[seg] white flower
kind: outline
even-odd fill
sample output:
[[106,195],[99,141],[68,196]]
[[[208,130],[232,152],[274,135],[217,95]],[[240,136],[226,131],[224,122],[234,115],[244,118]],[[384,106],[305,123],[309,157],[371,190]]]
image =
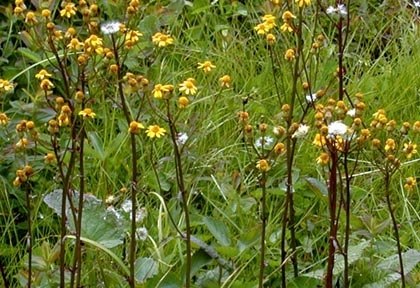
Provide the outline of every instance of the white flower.
[[308,133],[309,127],[309,126],[304,124],[300,124],[297,130],[292,134],[292,138],[302,138]]
[[311,104],[315,102],[317,99],[315,92],[314,94],[308,95],[306,95],[306,99],[307,103]]
[[341,16],[346,16],[347,14],[347,10],[345,5],[343,4],[338,4],[337,9],[337,13]]
[[334,121],[328,125],[328,134],[331,136],[336,136],[338,135],[342,136],[347,133],[348,126],[343,123],[340,121]]
[[420,1],[413,0],[413,3],[415,7],[420,8]]
[[339,4],[336,9],[334,6],[330,6],[326,9],[326,13],[329,14],[338,14],[338,15],[343,17],[347,15],[347,10],[345,5],[343,4]]
[[136,222],[138,223],[143,222],[144,218],[147,216],[147,212],[146,208],[143,207],[139,209],[136,212]]
[[121,205],[122,210],[127,213],[131,212],[132,210],[132,204],[130,200],[125,200]]
[[351,117],[355,117],[356,115],[356,109],[354,108],[349,110],[348,111],[346,114]]
[[189,138],[187,134],[183,132],[182,133],[178,133],[176,137],[176,142],[178,146],[184,145],[188,139]]
[[148,232],[147,228],[143,227],[140,227],[136,229],[136,239],[140,241],[144,241],[146,240],[148,236]]
[[332,6],[330,6],[326,9],[326,13],[329,14],[336,14],[334,13],[338,10]]
[[103,34],[107,35],[112,34],[113,34],[119,31],[121,23],[117,21],[110,21],[102,24],[100,28]]
[[260,148],[264,147],[266,149],[271,148],[269,147],[273,144],[274,140],[272,137],[266,136],[268,137],[261,137],[257,139],[255,143],[255,147]]

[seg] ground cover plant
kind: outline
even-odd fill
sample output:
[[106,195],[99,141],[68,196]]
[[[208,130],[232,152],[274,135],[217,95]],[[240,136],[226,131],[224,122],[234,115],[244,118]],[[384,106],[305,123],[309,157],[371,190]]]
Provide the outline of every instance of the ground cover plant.
[[0,234],[0,287],[417,287],[420,283],[420,205],[418,184],[420,161],[417,145],[420,133],[420,51],[419,22],[420,2],[352,0],[182,1],[17,0],[0,2]]

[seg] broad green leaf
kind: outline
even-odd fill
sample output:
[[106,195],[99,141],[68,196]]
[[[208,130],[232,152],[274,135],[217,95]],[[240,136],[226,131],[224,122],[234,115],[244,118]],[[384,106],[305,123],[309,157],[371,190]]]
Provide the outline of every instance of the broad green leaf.
[[226,224],[219,220],[209,217],[205,217],[203,220],[207,227],[211,233],[217,240],[221,245],[226,246],[230,245],[231,244],[230,237],[230,233]]
[[158,272],[159,265],[158,264],[154,259],[150,258],[140,258],[136,260],[135,265],[135,277],[137,281],[141,283],[157,274]]
[[[124,234],[128,227],[128,223],[121,217],[117,211],[113,210],[107,210],[103,203],[93,195],[85,194],[84,199],[84,203],[81,227],[81,236],[97,242],[107,248],[112,248],[120,245],[123,241]],[[59,216],[61,216],[61,208],[62,190],[58,189],[44,196],[44,202]],[[75,224],[67,200],[66,215],[68,219],[68,228],[73,234],[75,231]],[[73,199],[73,203],[77,208],[78,200],[78,192],[74,192]]]
[[192,257],[191,275],[193,276],[204,266],[210,263],[211,263],[212,259],[208,254],[201,249],[199,249]]
[[158,287],[161,288],[182,288],[183,286],[183,284],[180,276],[174,273],[168,273],[165,278]]

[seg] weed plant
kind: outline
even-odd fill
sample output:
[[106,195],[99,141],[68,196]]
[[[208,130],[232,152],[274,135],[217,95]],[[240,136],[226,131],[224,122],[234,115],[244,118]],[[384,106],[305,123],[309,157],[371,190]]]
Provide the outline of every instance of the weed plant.
[[0,172],[0,287],[405,287],[417,287],[420,283],[420,208],[418,182],[420,168],[418,148],[420,129],[420,72],[419,1],[386,1],[382,3],[360,0],[226,1],[172,1],[18,0],[0,2]]

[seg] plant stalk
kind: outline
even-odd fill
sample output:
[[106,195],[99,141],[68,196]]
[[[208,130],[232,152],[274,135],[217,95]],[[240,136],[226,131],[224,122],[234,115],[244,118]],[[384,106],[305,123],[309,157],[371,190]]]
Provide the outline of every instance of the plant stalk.
[[260,257],[259,278],[259,288],[263,288],[264,284],[264,280],[265,258],[265,246],[266,224],[267,220],[266,203],[266,182],[267,176],[266,172],[262,172],[261,181],[260,179],[260,184],[262,192],[261,205],[261,212],[260,217],[262,224],[260,250]]

